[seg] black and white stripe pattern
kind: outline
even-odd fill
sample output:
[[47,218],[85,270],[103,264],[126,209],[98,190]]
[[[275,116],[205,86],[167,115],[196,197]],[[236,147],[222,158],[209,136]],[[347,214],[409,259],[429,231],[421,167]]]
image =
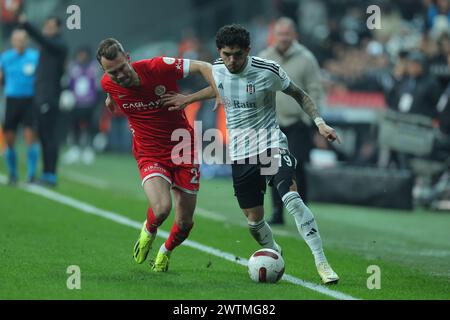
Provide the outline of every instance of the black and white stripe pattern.
[[253,57],[251,63],[254,67],[271,71],[281,78],[280,73],[280,67],[278,64],[270,62],[267,60],[257,58]]
[[216,59],[213,63],[213,65],[223,65],[224,64],[222,58],[220,58]]
[[248,57],[247,64],[241,72],[236,74],[229,72],[222,59],[216,60],[213,65],[213,76],[217,86],[221,88],[219,92],[224,103],[230,144],[230,156],[232,161],[248,158],[264,152],[268,148],[288,148],[285,135],[280,130],[276,118],[275,99],[276,91],[285,90],[290,82],[289,76],[282,77],[284,72],[280,66],[271,61],[253,57]]
[[282,200],[286,207],[287,206],[288,206],[291,201],[294,201],[299,198],[301,199],[300,195],[296,192],[290,192],[286,194],[282,197]]

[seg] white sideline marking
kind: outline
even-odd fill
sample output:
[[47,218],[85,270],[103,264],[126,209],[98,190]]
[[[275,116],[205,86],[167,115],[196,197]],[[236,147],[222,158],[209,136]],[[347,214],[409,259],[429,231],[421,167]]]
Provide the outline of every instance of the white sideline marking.
[[100,179],[87,175],[78,173],[74,171],[65,170],[63,174],[62,175],[66,178],[76,182],[94,187],[98,189],[107,190],[110,186],[110,185],[107,181]]
[[[83,184],[100,190],[107,190],[113,187],[113,185],[107,181],[102,179],[92,177],[85,174],[72,171],[68,171],[66,170],[60,174],[65,178],[73,181],[77,183]],[[246,222],[242,221],[238,222],[232,221],[227,217],[219,213],[206,209],[197,206],[196,209],[195,214],[202,217],[212,220],[220,222],[225,222],[247,228],[248,226]],[[297,239],[300,237],[298,233],[291,232],[287,230],[276,229],[272,229],[273,234],[286,237],[291,237]],[[140,195],[135,198],[142,199],[146,199],[145,196],[140,196]]]
[[[94,206],[37,185],[27,184],[19,184],[19,188],[20,188],[26,191],[68,206],[93,215],[102,217],[120,224],[132,227],[136,229],[140,230],[142,226],[142,222],[138,222],[116,213],[98,208]],[[334,298],[340,300],[357,300],[359,299],[338,291],[332,290],[324,286],[308,282],[295,277],[291,275],[285,274],[281,279],[294,284],[299,285],[317,292]],[[207,246],[191,240],[186,240],[181,244],[196,249],[244,266],[247,266],[248,260],[212,247]],[[158,236],[167,239],[170,233],[162,230],[158,230]],[[5,184],[7,180],[6,176],[0,174],[0,183]]]
[[[450,250],[408,250],[403,242],[394,242],[391,239],[391,246],[384,245],[383,249],[386,253],[396,255],[400,254],[415,257],[421,256],[443,258],[450,256]],[[85,174],[66,170],[61,174],[66,178],[75,182],[94,188],[101,190],[107,190],[113,188],[114,186],[106,180],[89,176]],[[214,221],[228,223],[228,224],[247,228],[248,226],[244,220],[232,220],[227,216],[217,212],[197,206],[196,208],[195,215]],[[339,239],[341,240],[327,241],[328,245],[341,246],[343,245],[348,248],[360,252],[366,252],[371,249],[364,243],[356,243],[347,241],[344,239]],[[289,237],[303,241],[300,237],[298,233],[283,229],[272,228],[273,234],[277,236]],[[141,200],[146,199],[144,194],[133,197]]]

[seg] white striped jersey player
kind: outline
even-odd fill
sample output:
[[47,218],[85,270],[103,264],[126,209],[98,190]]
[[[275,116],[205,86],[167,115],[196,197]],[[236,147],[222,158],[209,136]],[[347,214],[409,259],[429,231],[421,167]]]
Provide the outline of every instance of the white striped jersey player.
[[216,60],[212,68],[213,76],[225,107],[227,125],[230,141],[230,158],[234,161],[255,156],[270,148],[288,148],[287,138],[280,130],[276,117],[276,91],[282,91],[288,88],[290,80],[285,71],[276,62],[255,57],[249,56],[246,66],[239,74],[230,73],[221,59]]

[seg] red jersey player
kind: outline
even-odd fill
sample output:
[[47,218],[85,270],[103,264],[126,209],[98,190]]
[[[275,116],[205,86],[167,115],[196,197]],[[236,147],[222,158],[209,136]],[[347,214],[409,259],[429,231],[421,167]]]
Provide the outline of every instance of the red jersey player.
[[[175,220],[168,239],[161,247],[152,265],[152,270],[159,272],[167,271],[171,252],[187,238],[193,225],[193,215],[196,203],[196,194],[199,188],[200,167],[192,162],[175,165],[171,156],[173,147],[180,143],[171,140],[172,132],[177,129],[187,129],[192,138],[190,148],[181,148],[194,150],[194,133],[183,111],[170,111],[160,103],[160,97],[167,92],[178,92],[177,81],[193,73],[200,73],[211,86],[215,87],[211,74],[211,64],[193,60],[160,57],[132,62],[119,41],[109,38],[100,43],[97,53],[97,58],[105,73],[101,81],[101,86],[108,95],[106,104],[113,111],[118,109],[127,116],[133,137],[133,152],[139,168],[143,187],[150,204],[147,213],[147,219],[143,226],[138,240],[135,245],[133,255],[136,263],[143,263],[146,259],[159,227],[168,216],[171,210],[171,188],[173,193],[175,209]],[[188,158],[193,160],[193,152]],[[184,154],[183,159],[188,155]]]

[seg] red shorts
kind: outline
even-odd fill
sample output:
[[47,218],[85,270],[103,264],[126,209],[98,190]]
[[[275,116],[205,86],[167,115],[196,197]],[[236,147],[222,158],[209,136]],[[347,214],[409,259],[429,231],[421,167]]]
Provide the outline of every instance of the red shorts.
[[154,177],[161,177],[171,184],[172,188],[176,188],[186,193],[195,194],[198,192],[200,184],[199,185],[200,174],[199,165],[193,164],[189,166],[179,166],[172,163],[159,163],[154,160],[146,159],[138,159],[138,165],[142,182],[142,186],[148,180]]

